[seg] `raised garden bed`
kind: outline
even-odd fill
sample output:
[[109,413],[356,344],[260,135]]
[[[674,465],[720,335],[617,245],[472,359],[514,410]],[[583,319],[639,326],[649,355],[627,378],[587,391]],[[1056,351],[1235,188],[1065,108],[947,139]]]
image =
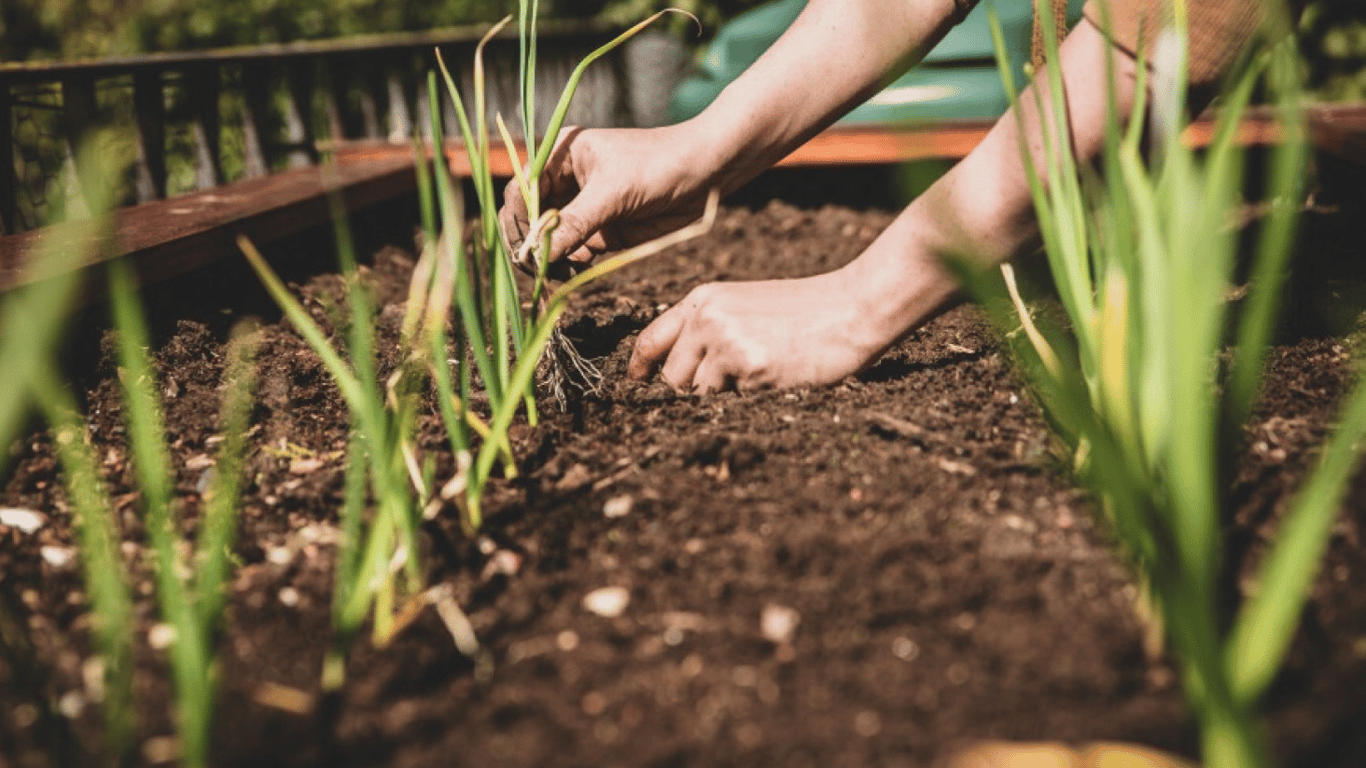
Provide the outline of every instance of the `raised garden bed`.
[[[431,609],[384,649],[357,643],[340,697],[319,696],[348,416],[319,361],[284,323],[243,264],[231,259],[148,292],[180,495],[198,494],[216,431],[223,342],[235,318],[256,314],[267,321],[237,567],[221,654],[216,749],[219,764],[433,766],[927,765],[954,745],[978,738],[1138,741],[1189,755],[1198,747],[1169,661],[1146,654],[1130,581],[1049,452],[1047,435],[992,334],[971,307],[958,307],[919,330],[864,374],[830,388],[694,397],[622,380],[634,333],[698,282],[814,274],[849,260],[892,219],[886,211],[796,207],[755,196],[725,211],[711,234],[594,285],[576,299],[566,329],[608,373],[604,389],[513,434],[523,476],[495,484],[483,541],[464,538],[451,510],[425,529],[430,581],[450,583],[487,653],[478,663],[463,656]],[[41,528],[0,527],[0,575],[5,655],[0,657],[0,765],[90,765],[100,718],[81,670],[90,652],[87,612],[75,563],[60,563],[71,539],[48,438],[36,433],[17,446],[0,505],[41,511]],[[1255,557],[1280,505],[1303,473],[1350,378],[1351,328],[1325,299],[1351,297],[1363,207],[1349,202],[1308,215],[1289,323],[1236,480],[1241,512],[1226,531],[1233,552]],[[1366,516],[1366,485],[1359,477],[1350,493],[1299,637],[1267,706],[1276,748],[1287,766],[1357,766],[1366,759],[1366,550],[1358,538]],[[118,503],[131,506],[132,473],[122,443],[116,375],[97,307],[80,322],[67,357],[87,397],[93,438]],[[381,337],[393,340],[412,259],[413,202],[404,201],[356,219],[381,311]],[[169,756],[168,671],[145,640],[154,623],[151,599],[140,599],[140,761],[155,765]],[[341,289],[327,240],[312,232],[268,249],[320,321]],[[624,587],[630,601],[614,619],[588,611],[583,598],[601,587]],[[436,417],[423,424],[423,445],[451,464]],[[126,547],[142,546],[140,524],[125,513]],[[1229,584],[1240,586],[1238,561],[1229,565]]]

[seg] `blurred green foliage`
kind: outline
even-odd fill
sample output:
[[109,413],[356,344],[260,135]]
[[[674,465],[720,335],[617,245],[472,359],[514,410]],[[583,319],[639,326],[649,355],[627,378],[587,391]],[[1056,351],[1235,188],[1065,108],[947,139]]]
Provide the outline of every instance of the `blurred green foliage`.
[[0,15],[0,56],[7,60],[42,58],[78,58],[318,39],[370,32],[423,29],[489,20],[500,16],[507,3],[496,0],[6,0]]
[[1302,54],[1308,69],[1308,85],[1320,99],[1335,101],[1366,99],[1366,3],[1361,0],[1316,0],[1308,5],[1300,24]]
[[[5,0],[0,6],[0,61],[98,57],[328,38],[355,34],[420,30],[493,21],[517,10],[512,0]],[[546,0],[540,4],[542,16],[553,18],[597,18],[630,23],[666,6],[680,7],[698,16],[709,30],[734,14],[759,4],[758,0],[630,0]]]

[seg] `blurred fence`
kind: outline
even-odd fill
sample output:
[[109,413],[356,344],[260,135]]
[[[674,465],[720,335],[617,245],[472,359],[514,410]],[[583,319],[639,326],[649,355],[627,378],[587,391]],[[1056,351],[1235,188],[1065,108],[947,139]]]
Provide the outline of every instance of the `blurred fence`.
[[[467,99],[471,89],[471,64],[475,46],[487,27],[471,27],[434,32],[370,36],[337,40],[88,61],[0,65],[0,151],[9,151],[11,162],[0,162],[0,234],[12,234],[45,226],[63,208],[79,215],[85,199],[75,148],[92,130],[111,129],[116,166],[124,169],[121,203],[145,202],[318,162],[320,149],[335,141],[366,139],[407,143],[415,131],[430,134],[425,74],[436,66],[432,50],[439,47]],[[537,91],[537,116],[546,120],[574,64],[620,30],[597,23],[544,24],[540,33]],[[653,121],[651,115],[633,116],[624,54],[605,57],[589,69],[571,110],[570,121],[580,125],[611,126]],[[486,49],[489,113],[501,112],[515,135],[522,131],[517,95],[517,43],[515,31],[498,36]],[[457,133],[453,107],[443,99],[444,125],[449,136]]]

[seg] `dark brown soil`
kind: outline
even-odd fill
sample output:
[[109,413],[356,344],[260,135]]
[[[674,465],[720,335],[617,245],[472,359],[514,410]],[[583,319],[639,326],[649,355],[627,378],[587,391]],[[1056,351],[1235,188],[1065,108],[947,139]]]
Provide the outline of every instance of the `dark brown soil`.
[[[852,257],[890,221],[890,214],[831,206],[809,210],[776,204],[726,210],[712,234],[589,289],[578,299],[567,328],[608,373],[605,389],[514,433],[523,475],[494,485],[483,546],[464,539],[451,511],[426,529],[429,579],[452,584],[488,655],[479,665],[463,656],[430,610],[386,648],[357,643],[340,697],[319,697],[348,417],[320,364],[237,265],[149,291],[179,493],[191,513],[215,435],[224,339],[234,318],[253,313],[267,321],[236,572],[221,650],[216,756],[219,765],[511,766],[926,766],[951,746],[975,739],[1131,740],[1193,755],[1196,735],[1168,661],[1146,657],[1134,610],[1135,588],[1089,517],[1091,506],[1051,460],[1045,432],[993,336],[969,306],[952,310],[907,339],[873,368],[834,387],[693,398],[621,379],[635,332],[699,281],[802,275],[829,269]],[[47,523],[33,534],[0,525],[0,766],[90,765],[100,717],[81,678],[90,622],[77,570],[45,562],[40,547],[70,544],[57,469],[46,438],[37,432],[14,448],[0,505],[41,510]],[[1366,478],[1356,478],[1289,662],[1266,705],[1275,745],[1289,766],[1366,765],[1366,547]],[[1258,552],[1278,511],[1312,460],[1350,375],[1348,340],[1324,335],[1313,297],[1292,305],[1301,321],[1274,357],[1272,377],[1232,492],[1240,507],[1227,535],[1234,554]],[[72,367],[87,394],[92,435],[131,542],[141,542],[113,372],[94,311],[71,344]],[[157,737],[172,734],[167,669],[145,642],[154,617],[147,571],[139,569],[141,762],[153,762]],[[368,270],[382,303],[397,302],[411,261],[411,231],[382,217],[358,225],[374,259]],[[321,319],[339,279],[322,271],[327,245],[304,239],[270,249]],[[1361,232],[1360,216],[1347,211],[1314,215],[1304,249],[1317,270],[1348,258]],[[625,587],[631,599],[622,616],[606,619],[583,608],[584,595],[605,586]],[[798,621],[788,643],[765,637],[764,616]],[[423,445],[450,464],[435,417],[423,423]],[[290,690],[303,693],[300,712],[281,706]],[[392,308],[378,322],[393,337]]]

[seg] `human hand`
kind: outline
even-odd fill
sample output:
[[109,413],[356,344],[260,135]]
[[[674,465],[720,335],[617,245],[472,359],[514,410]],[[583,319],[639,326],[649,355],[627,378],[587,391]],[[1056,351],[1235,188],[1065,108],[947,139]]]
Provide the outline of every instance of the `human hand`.
[[834,272],[796,279],[704,284],[657,318],[637,338],[627,372],[630,378],[643,381],[658,371],[663,380],[678,390],[688,392],[830,384],[862,370],[911,330],[950,304],[957,293],[957,281],[943,263],[943,249],[935,246],[943,237],[938,230],[946,217],[931,205],[908,207],[860,256]]
[[[541,207],[559,209],[559,224],[552,236],[549,258],[553,264],[566,261],[569,271],[592,262],[599,254],[649,241],[695,221],[702,213],[711,175],[695,151],[689,131],[680,125],[653,129],[567,129],[561,133],[540,180]],[[514,179],[507,187],[499,219],[513,253],[517,253],[532,227],[527,206]]]
[[870,320],[849,288],[847,274],[841,271],[806,278],[701,285],[650,324],[637,338],[627,371],[630,378],[644,381],[658,369],[662,380],[681,392],[704,392],[833,383],[864,368],[896,340],[897,332]]

